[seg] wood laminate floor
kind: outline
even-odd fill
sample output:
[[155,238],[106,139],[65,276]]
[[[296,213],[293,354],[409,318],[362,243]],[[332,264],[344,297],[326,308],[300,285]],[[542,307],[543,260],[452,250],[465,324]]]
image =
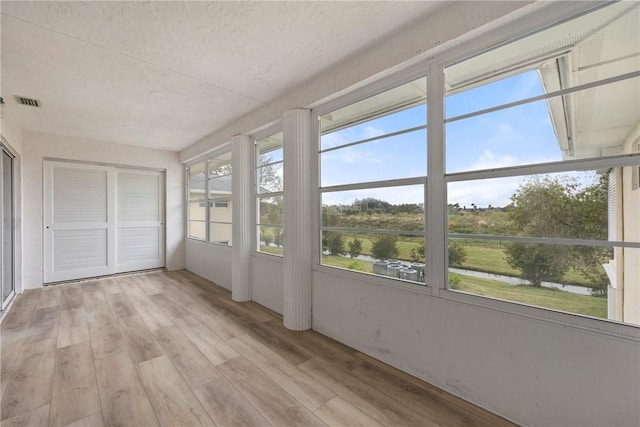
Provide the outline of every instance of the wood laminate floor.
[[187,271],[155,272],[62,285],[27,291],[20,295],[1,325],[1,426],[185,426],[206,425],[229,426],[492,426],[511,425],[507,421],[315,332],[292,332],[283,327],[280,316],[254,303],[234,303],[229,292]]

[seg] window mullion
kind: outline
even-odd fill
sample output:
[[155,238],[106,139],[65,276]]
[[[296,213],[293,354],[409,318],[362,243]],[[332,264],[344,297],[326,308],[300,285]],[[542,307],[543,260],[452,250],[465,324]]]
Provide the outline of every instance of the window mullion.
[[439,296],[442,289],[446,288],[447,268],[447,219],[446,212],[447,200],[444,176],[445,172],[445,158],[444,139],[445,135],[444,120],[445,116],[444,105],[444,71],[442,66],[435,61],[429,68],[427,76],[427,86],[429,90],[429,95],[427,114],[427,121],[429,128],[427,135],[427,172],[426,193],[429,198],[425,201],[426,207],[425,224],[426,236],[425,243],[426,283],[432,287],[432,295]]
[[205,192],[205,241],[210,243],[210,223],[209,194],[209,179],[210,161],[211,160],[207,159],[205,169],[205,186],[204,184]]

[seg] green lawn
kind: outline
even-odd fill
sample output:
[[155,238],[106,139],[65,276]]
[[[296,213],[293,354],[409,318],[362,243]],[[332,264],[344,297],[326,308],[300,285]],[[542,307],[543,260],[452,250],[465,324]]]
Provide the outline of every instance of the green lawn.
[[607,299],[600,297],[580,295],[557,289],[541,288],[536,288],[529,286],[514,286],[496,281],[461,275],[457,275],[462,279],[458,285],[451,285],[452,289],[473,294],[536,306],[602,318],[607,318]]
[[[543,288],[537,288],[529,286],[515,286],[492,280],[472,277],[457,274],[461,280],[459,284],[449,286],[453,289],[467,293],[547,308],[601,318],[607,318],[607,302],[606,298],[591,296],[580,295],[557,289]],[[322,261],[325,265],[371,273],[373,272],[373,263],[369,261],[357,260],[346,257],[327,255],[322,255]]]
[[277,247],[261,245],[260,248],[260,252],[282,256],[283,256],[283,248],[281,247]]
[[355,260],[348,257],[344,257],[331,255],[322,255],[322,264],[342,268],[355,270],[369,273],[373,273],[373,262],[369,261],[361,260]]
[[[467,256],[466,261],[462,264],[461,268],[472,270],[516,277],[520,276],[519,271],[512,268],[508,263],[503,249],[498,247],[491,247],[471,245],[464,245]],[[563,283],[587,287],[591,287],[587,280],[572,268],[570,268],[564,278]]]

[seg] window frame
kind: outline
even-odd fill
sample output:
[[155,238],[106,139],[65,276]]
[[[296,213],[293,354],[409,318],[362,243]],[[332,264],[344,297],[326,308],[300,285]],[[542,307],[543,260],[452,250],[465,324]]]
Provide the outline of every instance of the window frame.
[[[271,162],[260,166],[259,162],[258,141],[273,135],[283,132],[282,123],[275,123],[251,135],[252,153],[252,160],[251,167],[252,171],[253,195],[253,201],[250,214],[252,214],[254,230],[252,242],[252,255],[265,258],[276,261],[283,262],[285,251],[285,241],[282,242],[283,255],[265,252],[259,250],[260,240],[260,226],[261,228],[259,205],[261,199],[265,198],[282,197],[284,203],[284,188],[280,191],[268,191],[261,193],[259,192],[258,171],[259,167],[278,164],[282,164],[284,173],[284,135],[282,144],[283,156],[282,160]],[[264,224],[264,226],[271,227],[277,227],[277,225],[269,224]],[[284,205],[283,206],[283,218],[284,216]],[[283,222],[282,228],[284,228],[284,217]]]
[[[429,93],[428,75],[425,71],[424,64],[420,63],[374,82],[319,106],[312,110],[312,127],[314,147],[312,147],[315,156],[311,173],[313,177],[312,183],[314,193],[312,207],[313,214],[312,223],[316,225],[313,242],[313,256],[312,269],[362,281],[373,283],[421,294],[431,294],[431,285],[425,273],[425,283],[419,283],[392,277],[366,273],[328,265],[322,263],[322,231],[367,232],[379,234],[411,235],[422,236],[426,251],[427,245],[427,189],[428,163],[426,169],[427,175],[403,178],[321,186],[321,153],[328,152],[377,141],[397,135],[407,134],[423,129],[428,133],[425,142],[428,153],[429,117],[428,98],[423,103],[428,106],[424,125],[414,126],[379,136],[351,142],[340,146],[321,149],[321,117],[332,112],[383,93],[419,79],[424,78]],[[341,229],[334,227],[326,227],[322,225],[322,194],[341,191],[375,189],[403,186],[408,185],[423,185],[423,232],[392,230],[377,230],[354,228]]]
[[[211,221],[210,216],[210,209],[214,209],[216,201],[222,198],[209,198],[209,180],[210,160],[228,153],[232,157],[231,143],[226,143],[221,145],[211,152],[190,161],[185,164],[185,226],[184,230],[185,234],[185,239],[210,244],[219,247],[225,247],[231,249],[231,245],[210,241],[211,236],[210,227],[210,223],[221,224],[229,224],[233,229],[233,215],[230,222],[222,221]],[[190,178],[189,171],[192,166],[204,162],[205,166],[204,172],[205,176],[204,196],[204,201],[189,201],[190,185]],[[200,239],[195,237],[189,236],[188,229],[190,221],[188,215],[190,203],[195,203],[204,204],[205,212],[205,217],[204,221],[197,220],[196,222],[204,222],[205,226],[205,239]],[[233,193],[231,192],[229,197],[225,197],[224,200],[232,201]],[[232,172],[231,174],[219,175],[221,176],[232,176]]]
[[[312,197],[315,228],[313,246],[313,270],[366,283],[399,289],[442,299],[454,304],[465,304],[522,318],[530,318],[591,333],[599,333],[637,342],[640,337],[640,325],[593,317],[454,291],[447,288],[448,265],[446,248],[448,240],[447,179],[457,179],[446,176],[445,141],[445,128],[447,121],[445,113],[445,68],[488,51],[513,42],[532,33],[536,33],[607,6],[607,2],[562,4],[552,7],[542,4],[532,5],[529,12],[504,23],[498,24],[473,37],[466,35],[452,47],[436,47],[430,56],[408,67],[317,106],[312,111],[313,136],[315,159],[312,172],[314,197]],[[320,183],[320,116],[408,82],[426,73],[427,77],[427,124],[427,181],[425,185],[425,212],[426,286],[384,277],[364,274],[353,271],[327,266],[321,263],[322,206],[321,199],[323,192]],[[549,172],[558,172],[553,164],[554,170],[549,171],[547,164],[533,164],[500,169],[496,174],[511,173],[509,169],[516,169],[524,175],[532,171]],[[565,168],[573,167],[572,161],[582,166],[611,165],[613,156],[597,159],[573,160],[561,162]],[[450,173],[458,178],[483,175],[486,171]],[[624,163],[635,155],[626,153],[615,160]],[[578,91],[588,85],[561,92]]]

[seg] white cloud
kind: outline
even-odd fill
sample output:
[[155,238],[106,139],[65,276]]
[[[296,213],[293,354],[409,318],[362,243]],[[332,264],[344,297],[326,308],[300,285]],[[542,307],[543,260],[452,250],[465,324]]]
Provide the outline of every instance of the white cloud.
[[507,178],[499,178],[473,181],[455,182],[448,185],[448,203],[453,204],[457,203],[468,208],[473,204],[479,207],[487,207],[490,205],[494,207],[502,207],[507,206],[510,202],[510,196],[516,191],[523,177],[511,177]]
[[372,138],[383,135],[386,133],[388,133],[383,130],[370,125],[366,125],[362,130],[361,135],[362,135],[361,139],[367,139]]
[[474,170],[491,169],[504,167],[513,166],[518,164],[518,160],[515,156],[509,155],[504,155],[498,156],[491,152],[489,149],[485,149],[482,155],[478,159],[472,166],[469,170]]

